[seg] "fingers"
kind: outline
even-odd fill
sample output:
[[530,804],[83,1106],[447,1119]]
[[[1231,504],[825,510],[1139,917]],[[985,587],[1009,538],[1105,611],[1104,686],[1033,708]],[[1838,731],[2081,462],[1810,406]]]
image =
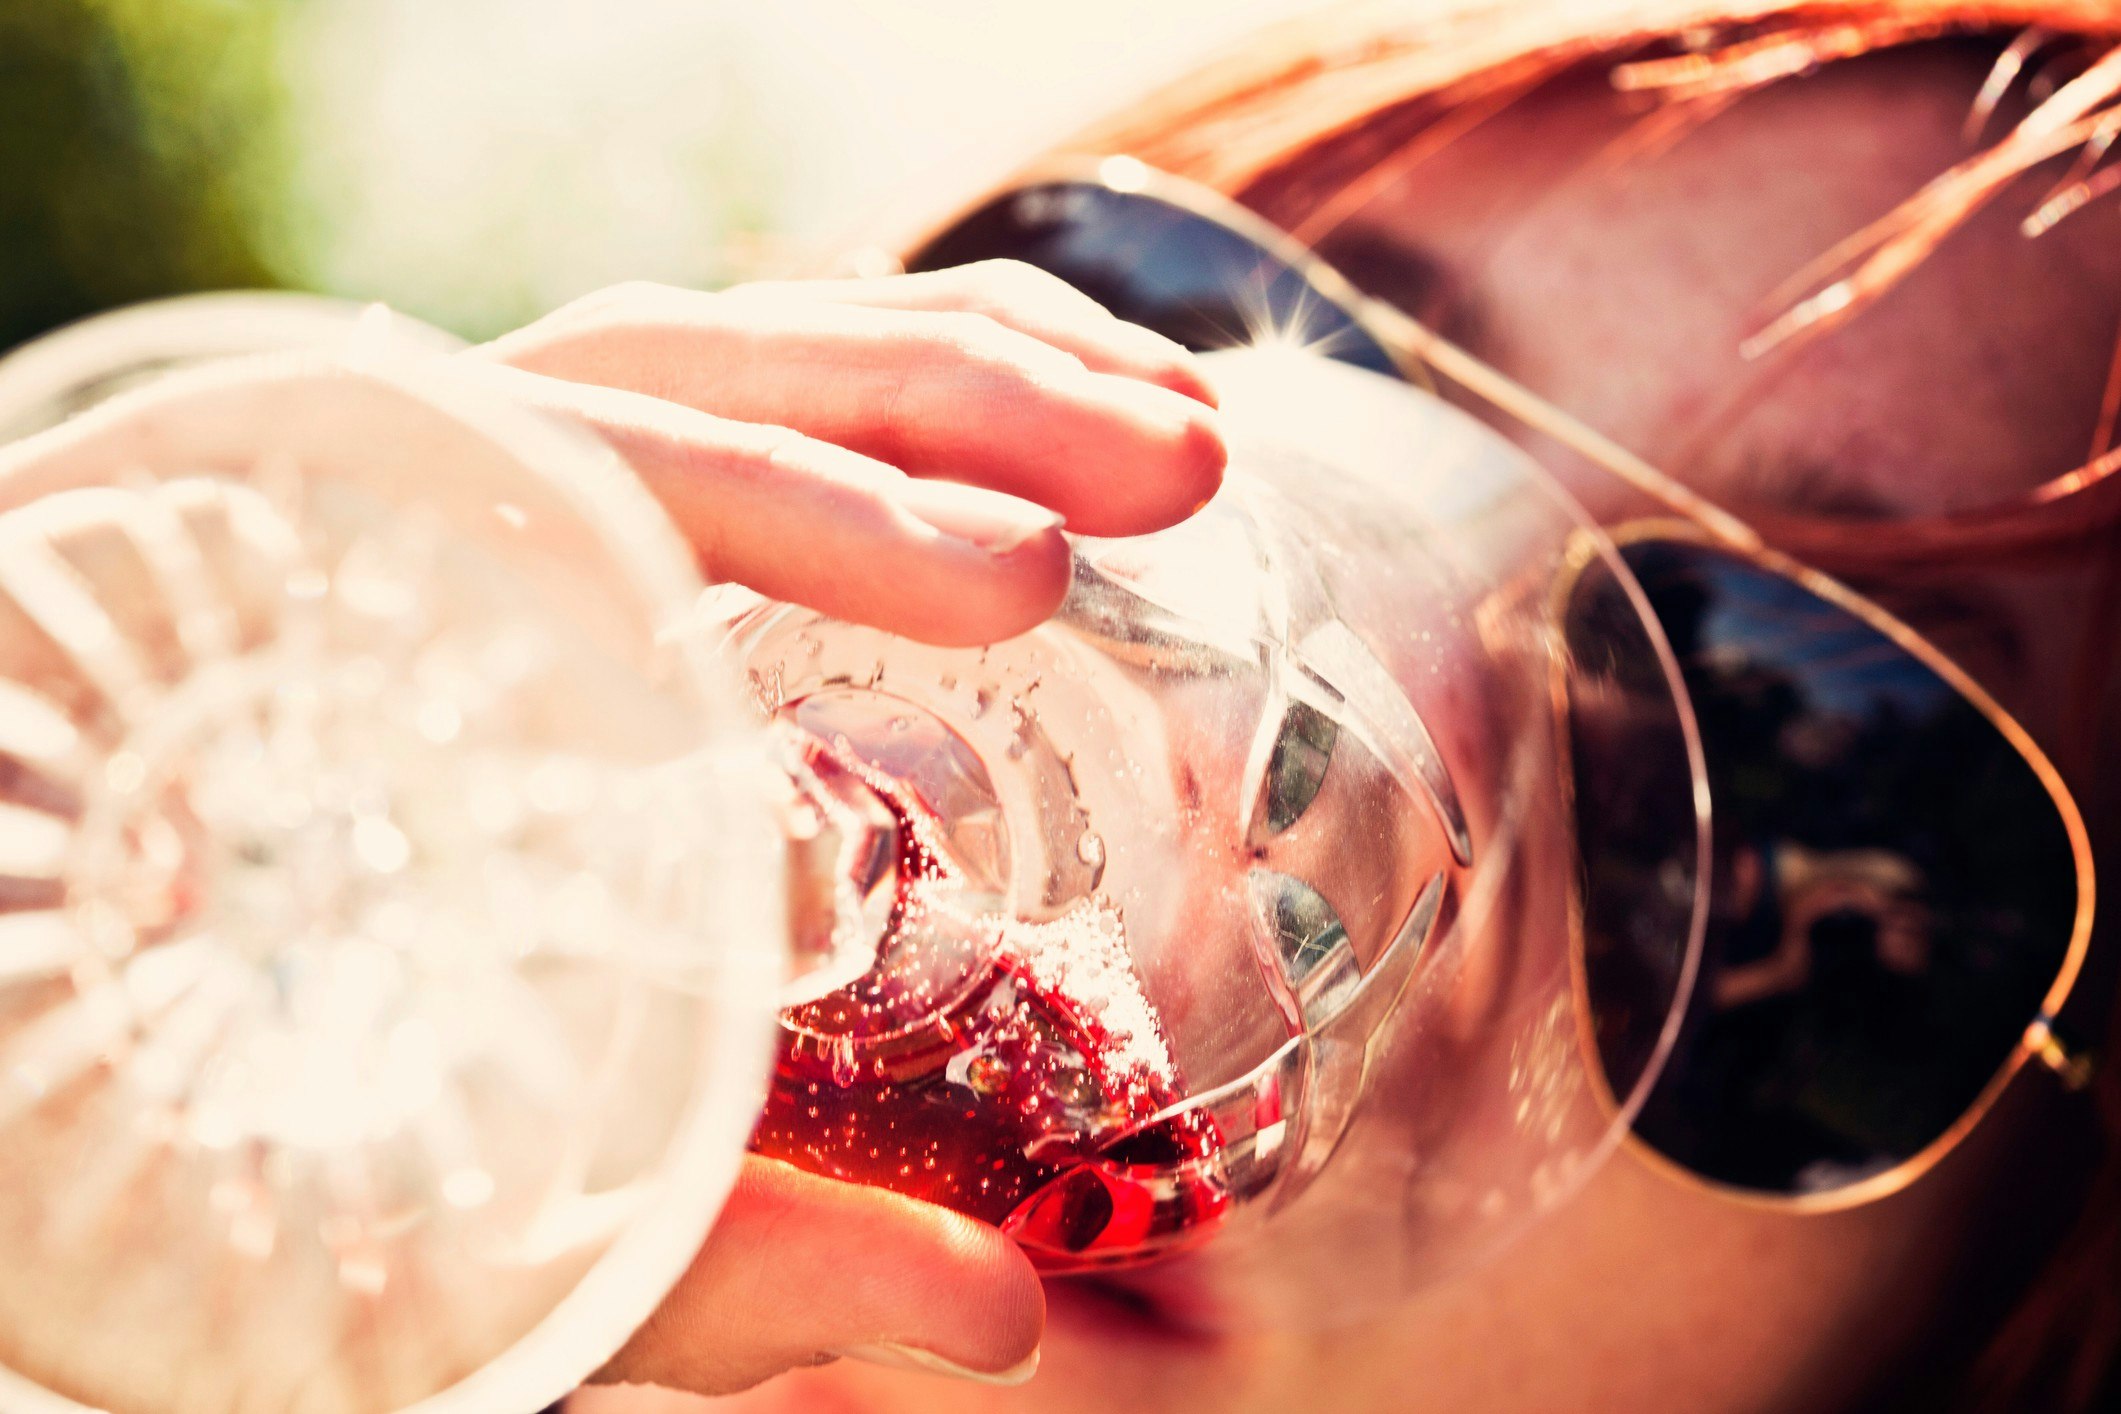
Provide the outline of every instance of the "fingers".
[[705,1394],[732,1393],[793,1368],[844,1355],[994,1382],[1018,1382],[1033,1370],[1044,1321],[1044,1294],[1026,1257],[998,1231],[941,1208],[885,1191],[815,1177],[775,1161],[747,1157],[742,1176],[706,1245],[659,1310],[597,1378],[599,1382],[653,1383]]
[[1047,272],[1016,260],[990,260],[947,269],[874,279],[755,282],[727,292],[737,296],[804,298],[879,308],[978,314],[1074,355],[1090,370],[1154,384],[1215,407],[1218,398],[1192,355],[1181,345],[1148,329],[1118,319],[1088,295]]
[[806,604],[828,614],[937,644],[966,645],[996,642],[1034,627],[1058,607],[1069,581],[1069,553],[1055,514],[979,486],[912,480],[880,462],[784,428],[734,422],[643,395],[494,368],[486,375],[513,397],[577,419],[599,432],[635,469],[694,546],[709,576],[740,582],[771,598]]
[[1054,508],[1074,531],[1097,535],[1137,534],[1175,523],[1205,503],[1218,487],[1226,453],[1210,407],[1160,385],[1093,370],[1076,354],[976,313],[867,307],[812,298],[703,294],[650,287],[596,298],[488,347],[487,356],[545,376],[638,392],[736,420],[787,427],[924,477],[966,482]]

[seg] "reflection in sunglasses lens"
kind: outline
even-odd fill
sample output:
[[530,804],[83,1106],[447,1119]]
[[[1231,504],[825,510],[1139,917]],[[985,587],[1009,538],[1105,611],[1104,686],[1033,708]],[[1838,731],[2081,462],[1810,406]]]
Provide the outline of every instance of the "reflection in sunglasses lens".
[[931,270],[996,258],[1015,259],[1048,271],[1088,294],[1117,316],[1148,327],[1196,350],[1285,341],[1378,373],[1396,374],[1395,361],[1350,315],[1325,298],[1304,274],[1243,232],[1155,197],[1081,180],[1030,186],[1005,195],[967,217],[906,262],[909,270]]
[[[1995,723],[1928,665],[1857,614],[1734,555],[1698,543],[1638,540],[1622,549],[1677,653],[1703,735],[1713,806],[1715,883],[1701,975],[1675,1052],[1636,1123],[1637,1134],[1668,1157],[1715,1181],[1782,1194],[1829,1191],[1889,1170],[1937,1141],[1970,1109],[2018,1043],[2068,953],[2077,893],[2071,839],[2045,784]],[[1624,850],[1628,818],[1599,805],[1616,787],[1584,773],[1615,753],[1578,756],[1578,824],[1587,866]],[[1577,587],[1569,611],[1572,638],[1611,610],[1620,588],[1595,568]],[[1624,992],[1624,979],[1600,976],[1596,878],[1586,925],[1593,1003]]]

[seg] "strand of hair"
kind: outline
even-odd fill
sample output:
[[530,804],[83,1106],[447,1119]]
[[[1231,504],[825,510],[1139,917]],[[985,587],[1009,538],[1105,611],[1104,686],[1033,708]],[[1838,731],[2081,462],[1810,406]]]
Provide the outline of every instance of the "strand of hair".
[[2020,32],[1999,56],[1971,105],[1963,131],[1964,139],[1970,144],[1979,140],[2002,101],[2030,58],[2059,37],[2054,31],[2040,25],[2033,25]]

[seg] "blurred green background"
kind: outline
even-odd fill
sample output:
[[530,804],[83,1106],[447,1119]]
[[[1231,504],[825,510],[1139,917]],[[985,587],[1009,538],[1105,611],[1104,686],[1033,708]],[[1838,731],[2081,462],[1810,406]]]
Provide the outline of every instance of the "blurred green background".
[[940,210],[1088,118],[1310,0],[1077,0],[1068,7],[996,5],[990,0],[145,0],[0,0],[0,349],[99,309],[160,295],[213,288],[287,286],[384,300],[472,337],[490,335],[603,283],[636,277],[699,285],[825,268],[883,211]]
[[168,292],[274,283],[278,264],[271,252],[272,200],[287,169],[273,61],[279,14],[273,6],[173,0],[36,0],[0,7],[0,348],[100,308]]

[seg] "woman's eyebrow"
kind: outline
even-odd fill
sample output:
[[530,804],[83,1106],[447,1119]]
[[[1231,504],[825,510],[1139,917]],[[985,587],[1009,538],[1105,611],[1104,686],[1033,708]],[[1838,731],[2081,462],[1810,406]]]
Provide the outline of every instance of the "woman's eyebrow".
[[1895,516],[1896,507],[1876,490],[1831,459],[1778,446],[1761,444],[1759,438],[1748,438],[1709,465],[1666,467],[1676,475],[1698,484],[1708,471],[1716,495],[1742,511],[1747,506],[1771,508],[1776,514],[1847,521],[1873,520],[1884,522]]
[[[1853,587],[1928,638],[1984,681],[1995,681],[1993,674],[2021,672],[2028,662],[2024,638],[2007,602],[1992,591],[1953,581],[1948,565],[1929,570],[1897,571],[1888,576],[1865,575],[1858,569],[1843,571]],[[1875,524],[1881,540],[1890,541],[1899,507],[1829,459],[1772,448],[1748,448],[1721,489],[1740,505],[1768,506],[1792,519]]]

